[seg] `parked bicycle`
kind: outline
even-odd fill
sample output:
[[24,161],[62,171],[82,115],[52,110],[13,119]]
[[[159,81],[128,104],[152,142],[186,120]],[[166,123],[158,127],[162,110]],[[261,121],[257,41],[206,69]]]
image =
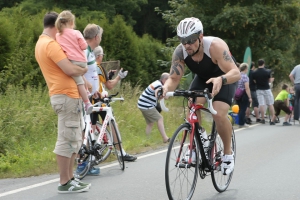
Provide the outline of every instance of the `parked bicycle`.
[[84,140],[82,145],[79,151],[79,156],[78,163],[86,162],[85,168],[78,174],[74,174],[75,178],[82,179],[84,178],[90,169],[94,166],[99,164],[107,159],[112,152],[115,155],[119,163],[121,170],[125,170],[125,165],[123,156],[120,132],[113,114],[113,110],[110,104],[115,101],[122,101],[125,99],[123,97],[119,98],[113,98],[119,94],[117,94],[106,97],[102,99],[98,102],[93,105],[93,111],[97,112],[102,111],[107,112],[106,116],[102,124],[97,121],[95,132],[92,131],[90,115],[85,115],[85,124],[86,124]]
[[[233,171],[228,175],[223,175],[221,169],[223,150],[223,143],[216,129],[216,126],[214,120],[212,123],[210,135],[208,130],[206,129],[208,135],[206,140],[205,137],[201,132],[202,128],[198,121],[196,111],[206,112],[210,114],[217,114],[212,105],[212,96],[207,89],[200,91],[177,90],[173,92],[167,92],[166,97],[175,96],[182,96],[190,103],[188,119],[185,119],[185,123],[179,126],[173,135],[170,141],[166,157],[165,172],[165,180],[166,188],[169,199],[191,199],[195,190],[198,176],[199,173],[201,180],[210,175],[215,189],[219,192],[225,191],[228,187],[233,175]],[[236,146],[234,130],[232,128],[231,148],[236,156]],[[207,102],[207,107],[195,103],[197,97],[205,97]],[[161,102],[162,109],[166,111],[168,110],[164,104],[164,99]]]

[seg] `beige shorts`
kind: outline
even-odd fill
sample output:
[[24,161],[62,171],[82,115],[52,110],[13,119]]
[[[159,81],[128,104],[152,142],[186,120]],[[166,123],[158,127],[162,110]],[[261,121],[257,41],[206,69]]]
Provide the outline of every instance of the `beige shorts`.
[[161,118],[162,118],[161,114],[159,113],[155,107],[147,110],[141,109],[140,109],[145,119],[147,124],[148,124],[156,122]]
[[71,157],[73,153],[78,153],[82,143],[82,123],[81,119],[82,111],[82,99],[77,99],[71,98],[66,95],[54,95],[50,97],[50,100],[52,107],[58,116],[58,133],[55,148],[53,152],[58,155],[67,157]]
[[[85,83],[84,82],[82,76],[72,76],[72,77],[75,81],[77,85],[81,85]],[[70,62],[80,67],[84,68],[88,65],[87,64],[86,62],[82,62],[70,60]]]

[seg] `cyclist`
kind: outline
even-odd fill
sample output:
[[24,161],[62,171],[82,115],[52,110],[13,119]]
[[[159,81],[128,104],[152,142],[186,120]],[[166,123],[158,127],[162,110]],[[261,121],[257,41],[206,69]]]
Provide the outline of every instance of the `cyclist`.
[[[179,23],[177,27],[177,35],[180,41],[173,54],[170,72],[170,76],[163,86],[163,97],[169,91],[173,91],[177,87],[184,72],[184,66],[186,65],[195,75],[194,79],[190,85],[189,90],[201,90],[208,88],[214,97],[213,102],[214,109],[217,111],[217,115],[213,115],[217,130],[224,144],[224,149],[221,168],[224,175],[230,174],[234,168],[234,156],[231,147],[231,142],[232,126],[227,118],[227,114],[232,102],[236,87],[236,83],[241,77],[238,69],[226,43],[222,39],[215,37],[203,35],[203,26],[201,22],[198,18],[190,17],[192,18],[186,18]],[[196,103],[205,103],[205,98],[198,98]]]

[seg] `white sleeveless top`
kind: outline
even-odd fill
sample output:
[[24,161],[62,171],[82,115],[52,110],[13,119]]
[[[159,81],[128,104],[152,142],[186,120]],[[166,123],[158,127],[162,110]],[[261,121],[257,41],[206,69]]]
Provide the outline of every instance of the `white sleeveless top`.
[[84,76],[89,83],[91,83],[92,87],[92,91],[91,94],[93,94],[97,91],[99,91],[99,79],[97,71],[97,65],[94,53],[90,50],[90,47],[87,47],[89,48],[85,50],[85,55],[87,55],[87,62],[88,70],[84,75]]

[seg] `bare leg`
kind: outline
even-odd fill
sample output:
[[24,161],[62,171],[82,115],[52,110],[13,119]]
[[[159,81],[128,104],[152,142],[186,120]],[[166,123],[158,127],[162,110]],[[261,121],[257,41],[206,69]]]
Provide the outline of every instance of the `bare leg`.
[[229,108],[229,105],[226,103],[218,101],[215,101],[213,104],[214,109],[218,112],[217,113],[216,115],[213,115],[214,121],[215,121],[217,130],[223,142],[224,148],[224,154],[229,155],[230,155],[233,153],[231,147],[232,127],[231,123],[230,122],[227,117],[228,112]]
[[[57,161],[58,166],[60,175],[60,184],[64,184],[68,182],[73,176],[73,164],[71,164],[71,160],[73,162],[76,155],[77,154],[73,154],[71,158],[66,157],[64,156],[56,155]],[[70,177],[70,169],[72,169],[72,174]]]
[[261,115],[261,119],[264,120],[264,118],[265,110],[264,105],[260,105],[259,108],[259,110]]
[[163,142],[167,142],[168,138],[169,139],[165,132],[163,120],[163,117],[162,117],[158,120],[157,124],[158,128],[163,139]]
[[256,119],[259,119],[259,111],[258,107],[254,107],[254,111]]
[[271,119],[275,119],[271,121],[275,122],[276,115],[275,117],[274,112],[275,114],[274,106],[273,105],[269,105],[269,110],[271,118]]
[[291,113],[290,115],[286,114],[284,121],[285,122],[289,121],[287,120],[291,117]]
[[148,125],[147,123],[146,130],[146,134],[149,135],[151,133],[153,125],[155,124],[153,123],[149,123]]
[[251,111],[250,107],[247,107],[246,112],[246,117],[249,118],[250,116],[250,109]]

